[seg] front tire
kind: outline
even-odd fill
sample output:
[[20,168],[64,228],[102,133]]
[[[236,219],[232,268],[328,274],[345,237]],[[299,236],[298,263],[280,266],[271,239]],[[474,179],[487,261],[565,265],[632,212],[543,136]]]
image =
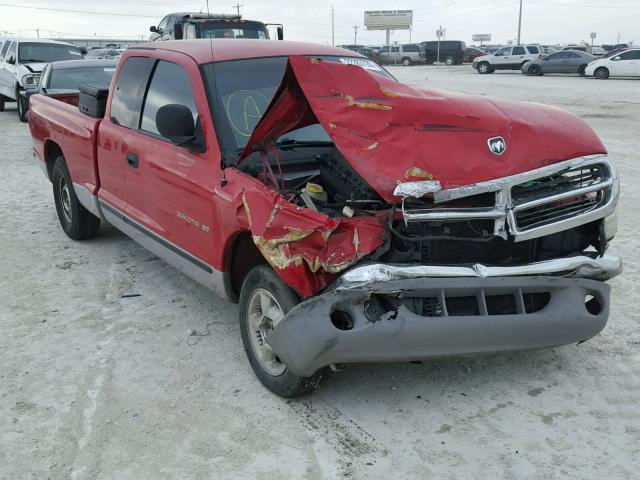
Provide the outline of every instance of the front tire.
[[489,63],[487,62],[480,62],[478,65],[478,73],[481,74],[485,74],[492,73],[492,69]]
[[0,112],[3,112],[5,109],[5,98],[4,96],[0,94]]
[[19,90],[16,90],[17,113],[20,122],[25,123],[28,121],[27,116],[28,108],[27,99],[21,95]]
[[541,67],[537,65],[530,65],[527,71],[528,75],[535,76],[542,76],[543,73]]
[[598,79],[604,80],[608,79],[610,74],[608,69],[605,67],[600,67],[596,69],[594,73],[594,77]]
[[455,64],[455,60],[453,56],[447,56],[445,60],[445,64],[449,66],[451,66]]
[[323,368],[310,377],[299,377],[290,372],[273,351],[266,341],[268,334],[283,319],[287,312],[299,303],[299,299],[295,292],[285,284],[275,272],[267,265],[260,265],[250,271],[243,284],[240,296],[240,329],[245,351],[252,369],[262,384],[269,390],[279,396],[286,398],[291,398],[313,393],[331,374],[330,368]]
[[100,219],[87,210],[78,200],[63,156],[59,156],[55,161],[52,174],[53,191],[56,209],[61,226],[63,230],[68,236],[74,240],[87,240],[95,237],[98,232],[100,224]]
[[402,59],[402,65],[405,66],[410,66],[412,63],[410,58],[406,57]]

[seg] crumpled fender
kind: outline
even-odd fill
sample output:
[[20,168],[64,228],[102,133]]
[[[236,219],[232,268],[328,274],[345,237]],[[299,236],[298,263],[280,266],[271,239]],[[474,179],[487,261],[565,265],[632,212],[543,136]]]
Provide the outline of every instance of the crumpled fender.
[[245,189],[242,199],[244,211],[253,239],[257,247],[267,261],[288,285],[304,297],[310,297],[334,282],[337,273],[343,271],[380,247],[385,242],[385,227],[383,222],[375,217],[333,218],[310,209],[299,207],[289,202],[276,192],[266,187]]
[[[360,67],[299,56],[291,56],[284,78],[269,107],[256,127],[239,161],[290,131],[317,122],[321,123],[342,155],[382,198],[389,202],[398,201],[392,194],[398,183],[423,180],[438,180],[443,188],[457,187],[520,173],[576,157],[607,152],[605,148],[590,127],[577,116],[556,108],[532,103],[489,99],[479,96],[408,86],[368,71]],[[505,141],[507,150],[501,155],[495,155],[488,149],[488,139],[501,135]]]

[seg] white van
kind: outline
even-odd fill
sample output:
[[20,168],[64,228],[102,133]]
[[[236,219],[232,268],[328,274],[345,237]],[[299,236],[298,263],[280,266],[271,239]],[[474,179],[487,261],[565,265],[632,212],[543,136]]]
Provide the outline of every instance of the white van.
[[9,38],[4,41],[0,51],[0,111],[4,111],[5,101],[16,101],[18,106],[17,110],[20,121],[26,122],[28,105],[25,93],[27,89],[37,88],[41,72],[48,63],[61,60],[76,60],[83,59],[81,51],[75,46],[68,43],[50,40],[40,39]]

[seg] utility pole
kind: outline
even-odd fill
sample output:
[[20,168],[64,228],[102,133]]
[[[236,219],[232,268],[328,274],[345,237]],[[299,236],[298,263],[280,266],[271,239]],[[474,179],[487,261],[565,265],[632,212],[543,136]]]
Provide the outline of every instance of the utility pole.
[[38,40],[40,38],[39,33],[39,29],[36,29],[37,35]]
[[354,45],[357,45],[357,32],[359,28],[358,24],[353,26],[354,30]]
[[409,43],[412,43],[412,27],[409,27]]
[[522,12],[522,8],[523,0],[520,0],[519,13],[518,29],[517,40],[517,45],[520,45],[521,41],[521,30]]
[[232,7],[237,9],[237,15],[240,15],[240,8],[244,6],[238,2],[236,5],[232,5],[234,6]]
[[332,39],[332,46],[335,46],[335,12],[334,7],[332,4],[331,11],[331,19]]

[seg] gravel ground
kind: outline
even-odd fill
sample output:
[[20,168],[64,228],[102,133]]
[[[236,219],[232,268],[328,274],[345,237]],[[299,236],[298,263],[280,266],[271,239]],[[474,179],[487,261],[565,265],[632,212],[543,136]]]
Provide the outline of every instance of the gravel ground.
[[[50,185],[31,158],[28,126],[18,123],[15,111],[0,112],[0,259],[0,479],[98,479],[253,478],[271,479],[328,478],[575,478],[637,478],[640,461],[640,355],[639,315],[634,299],[640,297],[638,254],[640,242],[634,211],[640,203],[639,168],[640,81],[587,79],[549,76],[530,78],[511,72],[480,76],[466,66],[391,68],[396,77],[413,83],[501,97],[542,102],[570,110],[586,119],[603,139],[621,170],[623,189],[619,210],[620,232],[612,248],[626,258],[626,273],[613,281],[613,302],[610,323],[601,335],[586,344],[528,353],[405,364],[352,366],[313,396],[288,402],[269,394],[255,379],[242,349],[235,306],[223,302],[110,227],[104,227],[96,240],[76,244],[64,235],[55,216]],[[190,329],[208,335],[189,338]]]

